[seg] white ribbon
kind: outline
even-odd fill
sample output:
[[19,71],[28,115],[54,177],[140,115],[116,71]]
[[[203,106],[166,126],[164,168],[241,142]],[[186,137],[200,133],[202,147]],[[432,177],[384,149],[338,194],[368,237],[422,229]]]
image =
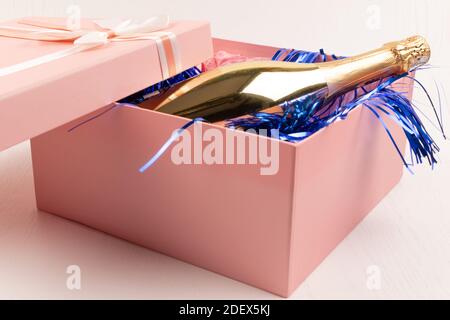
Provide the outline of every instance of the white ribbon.
[[42,65],[46,63],[54,61],[91,48],[98,46],[98,45],[91,45],[90,47],[86,45],[76,45],[70,48],[46,55],[20,63],[11,66],[0,68],[0,77],[9,75],[28,69]]
[[182,72],[181,67],[179,51],[176,44],[176,36],[171,32],[163,31],[170,23],[168,15],[157,16],[141,21],[135,19],[131,19],[123,21],[111,20],[98,20],[94,22],[103,29],[109,30],[108,32],[96,31],[87,32],[59,30],[43,28],[35,29],[16,27],[9,27],[3,26],[2,29],[16,31],[24,31],[28,35],[23,37],[31,39],[36,35],[41,36],[56,37],[75,37],[72,47],[13,65],[8,67],[0,68],[0,77],[5,76],[51,62],[84,51],[105,45],[112,41],[149,40],[153,40],[156,42],[161,63],[163,78],[171,77],[164,47],[161,39],[162,35],[168,37],[171,43],[175,62],[176,72]]

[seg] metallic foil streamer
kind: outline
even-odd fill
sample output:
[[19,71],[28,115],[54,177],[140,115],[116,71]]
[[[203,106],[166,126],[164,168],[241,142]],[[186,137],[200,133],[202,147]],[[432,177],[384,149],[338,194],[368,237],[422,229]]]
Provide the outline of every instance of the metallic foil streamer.
[[[229,120],[226,125],[231,128],[239,128],[245,130],[251,129],[255,130],[264,129],[279,129],[279,139],[291,142],[299,142],[339,120],[344,120],[348,115],[350,111],[360,106],[368,108],[381,123],[385,129],[406,168],[411,172],[410,166],[416,163],[422,163],[425,158],[432,167],[437,163],[435,155],[439,152],[439,148],[426,129],[416,112],[413,105],[403,93],[393,90],[390,86],[395,82],[410,75],[406,73],[401,75],[378,80],[378,83],[373,83],[362,87],[351,92],[347,92],[336,98],[330,103],[324,104],[320,92],[302,98],[287,102],[282,105],[282,112],[276,113],[268,113],[260,112],[248,117]],[[409,142],[411,158],[408,163],[380,114],[385,114],[401,126]],[[282,61],[305,63],[314,63],[328,61],[328,57],[322,49],[318,53],[295,50],[291,50]],[[414,79],[425,92],[434,111],[442,133],[445,137],[443,126],[434,104],[427,90],[421,83]],[[273,60],[278,60],[287,52],[283,48],[274,55]],[[332,54],[331,59],[341,59]]]

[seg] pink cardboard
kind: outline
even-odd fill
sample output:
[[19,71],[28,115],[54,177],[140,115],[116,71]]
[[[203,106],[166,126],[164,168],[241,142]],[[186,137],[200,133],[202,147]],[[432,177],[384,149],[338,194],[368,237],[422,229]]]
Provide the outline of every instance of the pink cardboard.
[[[153,84],[163,80],[156,43],[152,39],[135,41],[115,42],[102,47],[79,53],[7,76],[0,76],[0,151],[20,142],[36,136],[99,109],[100,107],[116,101]],[[212,48],[209,24],[206,22],[178,21],[172,23],[167,30],[172,32],[177,36],[182,68],[187,69],[200,63],[212,55]],[[74,44],[67,42],[48,42],[0,37],[0,68],[9,66],[68,48]],[[87,21],[83,25],[90,25]]]
[[[84,117],[32,139],[32,152],[37,202],[39,209],[73,220],[162,253],[285,297],[289,296],[321,262],[330,253],[400,180],[403,170],[401,161],[381,124],[368,110],[360,107],[351,112],[347,120],[335,123],[299,144],[281,142],[279,146],[280,162],[278,175],[261,176],[259,165],[175,165],[171,160],[169,151],[143,175],[137,171],[174,131],[189,120],[148,110],[124,107],[112,110],[72,132],[67,132],[74,126],[97,113]],[[274,48],[221,40],[215,40],[215,50],[225,50],[252,56],[272,56]],[[401,129],[389,119],[385,120],[401,149],[405,147],[406,141]],[[215,128],[226,134],[228,129],[209,124],[203,124],[204,129]],[[239,131],[237,135],[252,136]]]

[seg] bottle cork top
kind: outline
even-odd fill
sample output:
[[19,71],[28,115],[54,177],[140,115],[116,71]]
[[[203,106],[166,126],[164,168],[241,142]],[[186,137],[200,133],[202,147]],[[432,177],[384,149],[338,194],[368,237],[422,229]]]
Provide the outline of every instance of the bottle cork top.
[[404,40],[395,42],[388,43],[384,46],[391,49],[401,64],[405,72],[428,63],[430,59],[431,54],[431,50],[429,45],[425,38],[421,36],[413,36]]

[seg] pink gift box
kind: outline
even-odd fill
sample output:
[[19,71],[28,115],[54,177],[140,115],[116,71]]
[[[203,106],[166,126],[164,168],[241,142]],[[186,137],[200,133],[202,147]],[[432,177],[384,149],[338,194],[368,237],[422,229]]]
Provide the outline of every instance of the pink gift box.
[[[106,110],[105,108],[72,121],[31,140],[37,204],[39,209],[73,220],[162,253],[285,297],[289,296],[321,262],[383,198],[400,180],[403,170],[402,163],[380,122],[366,108],[358,108],[351,112],[348,119],[333,124],[300,143],[280,142],[279,147],[279,172],[275,175],[261,175],[261,165],[175,165],[168,151],[144,174],[139,173],[140,166],[164,144],[173,131],[187,123],[187,119],[138,108],[124,107],[113,109],[71,132],[70,129]],[[252,57],[271,57],[277,48],[215,39],[213,48]],[[129,76],[117,76],[113,83],[117,91],[107,99],[122,98],[144,83],[149,84],[150,75],[132,86],[128,83]],[[406,140],[400,127],[387,118],[385,120],[400,148],[405,148]],[[85,99],[77,102],[84,113],[107,101]],[[202,124],[203,130],[214,128],[225,134],[230,130],[213,124]],[[72,79],[74,84],[81,84],[94,70]],[[250,133],[236,132],[237,136],[252,137]],[[270,138],[260,137],[261,141],[272,142]],[[192,51],[198,50],[197,45],[192,45]],[[66,119],[75,118],[73,112]],[[145,55],[138,57],[143,63]],[[54,105],[62,103],[62,97]]]

